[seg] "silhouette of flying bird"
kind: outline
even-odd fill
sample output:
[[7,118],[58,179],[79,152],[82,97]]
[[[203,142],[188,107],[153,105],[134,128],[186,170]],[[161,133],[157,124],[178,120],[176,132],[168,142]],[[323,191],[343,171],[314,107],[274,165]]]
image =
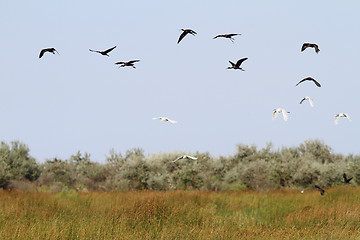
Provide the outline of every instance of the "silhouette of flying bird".
[[321,87],[321,84],[317,81],[311,77],[306,77],[308,78],[305,78],[298,82],[296,85],[297,86],[301,83],[305,81],[313,81],[316,85],[317,87]]
[[173,162],[175,162],[182,159],[189,159],[196,160],[199,158],[187,155],[183,155],[179,157],[172,161]]
[[334,119],[334,123],[337,124],[338,124],[339,119],[340,117],[344,117],[348,119],[350,122],[351,120],[348,114],[344,113],[340,113],[336,115],[335,115]]
[[194,31],[190,29],[180,29],[183,31],[179,38],[177,42],[178,45],[179,43],[187,34],[191,34],[195,36],[197,33]]
[[307,96],[303,98],[300,102],[301,105],[304,101],[308,100],[311,107],[314,107],[313,100],[309,97]]
[[315,185],[315,189],[316,187],[319,191],[321,195],[324,195],[326,191],[322,188],[317,185]]
[[43,53],[49,52],[55,54],[55,52],[59,54],[55,48],[44,48],[46,49],[42,49],[40,52],[39,57],[40,58],[45,54]]
[[314,48],[316,53],[317,53],[321,50],[319,49],[317,44],[308,43],[304,43],[302,46],[301,51],[303,52],[306,48],[310,47]]
[[239,60],[236,62],[236,64],[231,61],[228,62],[232,65],[228,67],[226,68],[228,69],[239,69],[243,71],[246,71],[240,67],[241,64],[249,58],[243,58]]
[[169,119],[170,118],[164,117],[156,117],[151,119],[156,120],[157,120],[173,123],[177,123],[177,121]]
[[89,51],[99,53],[102,55],[106,56],[110,56],[107,54],[112,51],[112,50],[116,48],[116,46],[115,46],[111,48],[103,51],[101,51],[89,49]]
[[134,63],[141,61],[139,60],[130,60],[132,61],[124,62],[117,62],[114,64],[120,65],[119,68],[122,67],[130,66],[134,68],[136,68],[134,65]]
[[345,172],[343,175],[345,185],[346,184],[350,184],[350,181],[354,178],[350,177],[352,178],[347,178],[347,176]]
[[242,35],[240,34],[236,34],[232,33],[234,34],[223,34],[215,36],[213,39],[220,38],[218,37],[226,38],[230,39],[233,43],[235,39],[233,37],[238,35]]
[[291,112],[287,112],[285,109],[279,108],[273,110],[272,119],[273,121],[276,117],[277,119],[278,114],[281,113],[282,113],[284,121],[287,121],[288,119],[288,113],[289,113]]

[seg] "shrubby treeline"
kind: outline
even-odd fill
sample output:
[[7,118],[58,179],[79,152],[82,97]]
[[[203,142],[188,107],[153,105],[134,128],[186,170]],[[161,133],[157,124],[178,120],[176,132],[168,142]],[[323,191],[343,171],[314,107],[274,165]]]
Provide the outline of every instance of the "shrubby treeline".
[[90,154],[77,152],[68,159],[49,159],[42,163],[38,163],[29,153],[29,149],[25,144],[15,141],[9,144],[0,142],[0,188],[16,188],[24,190],[57,192],[66,190],[95,191],[160,190],[189,190],[193,189],[218,191],[225,190],[240,190],[244,189],[259,190],[286,188],[313,188],[314,184],[326,187],[343,184],[342,174],[346,172],[349,177],[354,177],[350,184],[357,185],[360,180],[360,156],[336,154],[332,153],[332,149],[319,140],[308,140],[296,147],[285,147],[275,151],[270,143],[265,148],[259,149],[255,146],[239,144],[235,155],[214,157],[207,153],[198,152],[190,154],[199,158],[197,160],[183,159],[176,162],[171,162],[183,153],[167,153],[145,156],[143,150],[137,148],[129,150],[124,154],[111,150],[104,164],[92,161]]

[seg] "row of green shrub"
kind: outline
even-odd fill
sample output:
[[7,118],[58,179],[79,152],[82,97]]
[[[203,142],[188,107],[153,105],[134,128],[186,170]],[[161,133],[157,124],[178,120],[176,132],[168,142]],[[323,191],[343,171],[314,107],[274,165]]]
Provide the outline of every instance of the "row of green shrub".
[[[29,149],[25,144],[15,141],[8,144],[4,142],[0,142],[0,188],[18,188],[24,190],[51,191],[55,192],[73,189],[87,191],[94,191],[159,190],[192,189],[221,191],[222,190],[240,190],[244,189],[257,190],[264,190],[284,188],[292,188],[303,189],[312,188],[315,184],[327,187],[343,184],[343,172],[353,179],[350,184],[356,186],[360,179],[360,156],[335,154],[330,147],[318,140],[308,140],[296,147],[285,147],[275,151],[270,143],[264,148],[258,150],[256,146],[238,145],[236,154],[228,156],[213,157],[208,153],[167,153],[145,156],[143,150],[139,149],[129,150],[124,154],[111,150],[104,164],[92,161],[89,154],[79,152],[68,159],[49,159],[42,163],[38,163],[29,153]],[[181,154],[189,154],[197,157],[197,160],[183,159],[175,162],[171,162]]]

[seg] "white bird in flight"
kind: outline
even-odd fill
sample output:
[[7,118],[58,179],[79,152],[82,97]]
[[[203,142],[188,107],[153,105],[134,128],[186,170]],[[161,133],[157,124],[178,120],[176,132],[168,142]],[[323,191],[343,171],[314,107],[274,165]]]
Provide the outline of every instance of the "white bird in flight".
[[182,159],[189,159],[196,160],[199,158],[187,155],[183,155],[179,157],[172,161],[173,162],[175,162]]
[[339,119],[340,117],[344,117],[348,119],[350,122],[351,120],[348,114],[344,113],[340,113],[336,115],[335,115],[334,119],[334,123],[337,124],[338,124]]
[[312,98],[311,98],[307,96],[303,98],[300,102],[301,105],[305,100],[308,100],[311,107],[314,107],[314,104]]
[[151,119],[156,120],[157,120],[173,123],[177,123],[177,121],[169,119],[170,118],[164,117],[156,117]]
[[289,113],[291,112],[287,112],[285,109],[279,108],[275,109],[274,109],[272,117],[273,120],[277,117],[279,113],[282,113],[284,120],[285,121],[289,120],[288,119],[288,113]]

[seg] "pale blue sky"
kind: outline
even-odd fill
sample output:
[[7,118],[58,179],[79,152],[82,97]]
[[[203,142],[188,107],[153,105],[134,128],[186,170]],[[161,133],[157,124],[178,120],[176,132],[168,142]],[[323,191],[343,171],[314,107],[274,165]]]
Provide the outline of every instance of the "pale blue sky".
[[[275,150],[284,146],[293,147],[308,139],[320,139],[333,148],[334,152],[359,154],[360,112],[359,105],[360,5],[359,1],[174,1],[36,1],[0,0],[1,53],[0,58],[0,99],[1,103],[0,134],[2,141],[18,140],[28,145],[32,155],[40,161],[51,157],[66,158],[78,151],[91,153],[92,160],[103,162],[111,149],[122,152],[135,147],[143,148],[147,154],[177,151],[192,153],[196,151],[209,152],[214,156],[234,154],[237,144],[254,144],[261,148],[272,141]],[[272,109],[282,107],[291,112],[288,123],[279,118],[272,122]],[[235,61],[244,57],[250,58],[242,64],[245,71],[227,70],[229,60]],[[136,68],[117,68],[114,62],[141,59]],[[196,36],[186,36],[180,44],[176,44],[182,28],[190,28],[197,32]],[[305,42],[317,43],[321,51],[317,55],[312,48],[300,53],[301,45]],[[233,43],[227,39],[212,39],[216,34],[241,33]],[[296,87],[295,83],[311,75],[323,85],[320,89],[308,81]],[[61,55],[46,54],[42,59],[37,58],[40,50],[49,47],[55,47]],[[116,49],[107,57],[92,53],[88,49],[104,50],[116,45]],[[341,119],[338,125],[334,125],[333,118],[339,112],[348,113],[353,121]],[[159,115],[178,120],[177,125],[151,120]],[[314,98],[315,107],[299,103],[305,95]]]

